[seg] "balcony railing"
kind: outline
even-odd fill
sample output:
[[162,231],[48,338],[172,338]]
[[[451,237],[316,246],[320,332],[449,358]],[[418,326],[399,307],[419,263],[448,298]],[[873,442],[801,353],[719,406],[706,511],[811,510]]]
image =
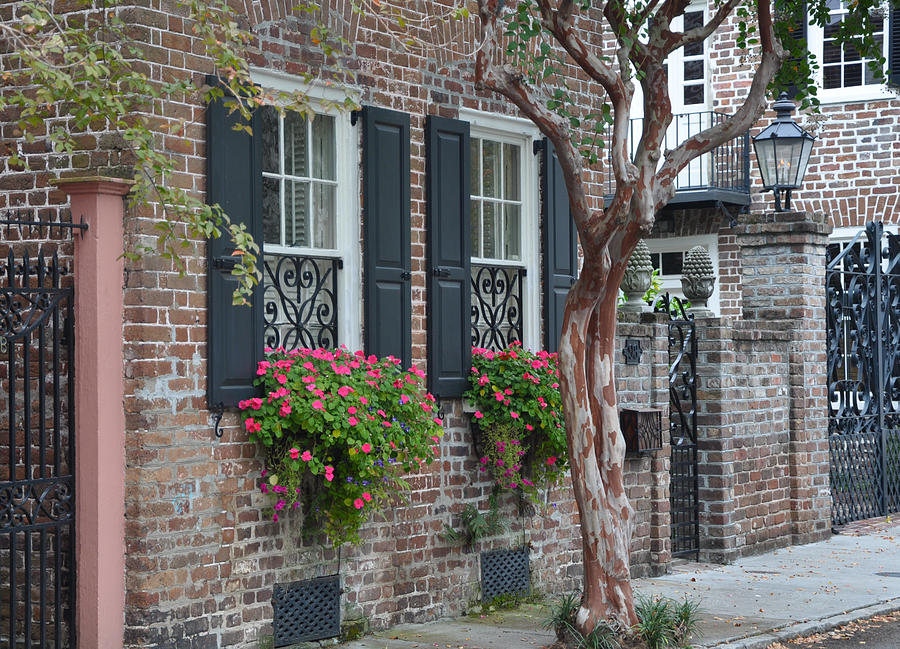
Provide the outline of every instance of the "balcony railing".
[[472,346],[500,351],[513,341],[521,341],[523,328],[522,311],[524,268],[501,266],[490,266],[471,264],[472,303],[471,314]]
[[310,348],[331,348],[338,345],[338,271],[342,265],[341,259],[309,256],[265,253],[264,258],[264,337],[266,346],[272,348],[282,347],[289,350],[301,347]]
[[[726,202],[749,204],[750,178],[750,140],[749,131],[721,145],[691,161],[679,174],[675,180],[676,196],[672,203],[708,200],[722,200]],[[688,138],[727,119],[729,115],[715,111],[698,112],[674,115],[663,144],[663,151],[674,148]],[[633,155],[643,130],[643,117],[630,120],[628,139],[629,152]],[[611,196],[615,189],[613,175],[608,173],[607,195]],[[609,152],[611,141],[611,133],[606,143]],[[606,160],[610,163],[611,152]]]

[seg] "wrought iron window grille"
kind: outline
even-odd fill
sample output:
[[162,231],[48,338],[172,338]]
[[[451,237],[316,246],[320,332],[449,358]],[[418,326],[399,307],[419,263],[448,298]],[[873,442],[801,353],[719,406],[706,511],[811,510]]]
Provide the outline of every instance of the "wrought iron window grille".
[[472,346],[500,351],[514,341],[521,341],[523,337],[523,282],[526,272],[525,268],[502,266],[492,266],[471,264],[472,303],[471,312]]
[[264,253],[264,337],[266,347],[289,350],[302,347],[311,348],[331,348],[338,346],[338,272],[343,266],[342,260],[337,258],[271,253]]

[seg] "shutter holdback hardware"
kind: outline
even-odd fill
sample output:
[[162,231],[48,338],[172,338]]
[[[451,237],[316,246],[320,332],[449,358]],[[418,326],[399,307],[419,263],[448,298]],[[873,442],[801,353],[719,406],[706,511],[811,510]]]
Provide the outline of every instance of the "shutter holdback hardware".
[[215,437],[219,440],[222,436],[224,431],[219,427],[224,414],[224,402],[219,402],[218,404],[210,408],[210,412],[214,415],[214,429]]

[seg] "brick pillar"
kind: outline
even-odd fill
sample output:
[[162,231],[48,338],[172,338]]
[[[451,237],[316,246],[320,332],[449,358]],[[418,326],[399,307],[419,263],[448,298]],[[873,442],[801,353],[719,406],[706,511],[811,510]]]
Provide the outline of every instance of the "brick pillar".
[[825,253],[830,226],[825,215],[788,212],[751,215],[746,222],[735,228],[741,250],[743,315],[745,319],[778,320],[785,331],[791,331],[790,362],[790,446],[792,543],[806,543],[826,537],[830,530],[829,456],[827,434],[827,387]]
[[79,649],[123,646],[125,587],[125,438],[123,354],[123,198],[133,183],[122,179],[92,177],[60,181],[57,186],[69,195],[73,221],[83,218],[89,228],[81,235],[76,232],[74,261],[75,301],[76,504],[77,510],[76,531],[77,594],[76,617]]

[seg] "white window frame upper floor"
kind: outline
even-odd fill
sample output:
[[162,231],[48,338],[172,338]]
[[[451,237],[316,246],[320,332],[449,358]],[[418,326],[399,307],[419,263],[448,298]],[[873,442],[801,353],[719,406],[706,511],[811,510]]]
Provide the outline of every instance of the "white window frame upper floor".
[[[504,116],[468,109],[460,109],[459,118],[470,123],[470,138],[512,144],[520,147],[520,195],[521,261],[511,261],[500,258],[477,257],[473,249],[471,264],[515,268],[524,268],[526,272],[522,282],[522,345],[535,350],[541,348],[541,286],[539,175],[539,158],[534,153],[534,143],[540,140],[540,131],[529,121],[521,118]],[[478,197],[475,188],[471,188],[471,196]],[[474,222],[476,215],[472,213],[471,218]]]
[[[652,257],[659,254],[680,252],[684,255],[692,248],[699,245],[705,247],[709,253],[716,277],[713,292],[707,303],[708,308],[716,315],[720,315],[720,273],[717,234],[701,235],[655,239],[644,239]],[[684,299],[681,282],[681,274],[659,275],[661,282],[660,293],[666,293]]]
[[[333,185],[335,189],[334,205],[335,215],[334,247],[294,246],[277,243],[262,242],[263,253],[329,258],[339,260],[337,283],[337,293],[334,297],[337,309],[337,345],[353,350],[362,349],[362,271],[361,267],[360,218],[359,132],[351,123],[349,115],[335,110],[334,105],[343,101],[346,96],[345,91],[305,83],[300,78],[259,68],[251,68],[252,80],[267,90],[289,92],[302,90],[310,97],[316,114],[331,116],[334,120],[335,170]],[[264,178],[279,179],[285,176],[283,167],[284,155],[280,155],[280,173],[263,173]],[[283,128],[279,127],[279,146],[283,145],[282,136]],[[284,205],[282,196],[281,211],[284,219]],[[278,122],[283,123],[283,115]]]
[[[865,82],[868,71],[868,63],[862,62],[862,85],[848,86],[826,89],[824,79],[826,63],[824,59],[825,33],[823,27],[814,24],[807,19],[807,38],[808,50],[815,58],[818,65],[813,74],[813,80],[818,90],[817,95],[822,104],[831,104],[896,98],[896,94],[889,89],[885,81],[866,84]],[[890,41],[892,36],[890,32],[890,12],[888,7],[884,7],[882,39],[882,53],[887,62],[889,58]],[[832,9],[832,12],[846,13],[844,0],[841,10]]]

